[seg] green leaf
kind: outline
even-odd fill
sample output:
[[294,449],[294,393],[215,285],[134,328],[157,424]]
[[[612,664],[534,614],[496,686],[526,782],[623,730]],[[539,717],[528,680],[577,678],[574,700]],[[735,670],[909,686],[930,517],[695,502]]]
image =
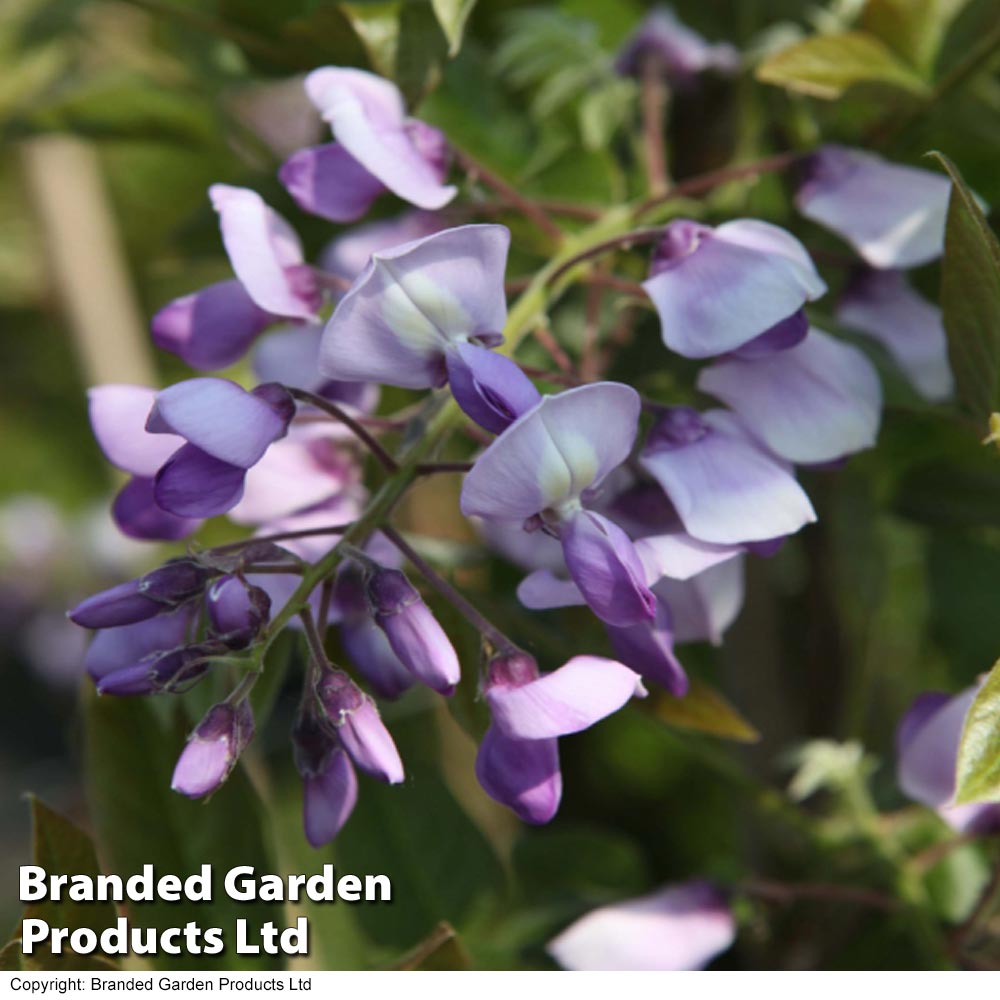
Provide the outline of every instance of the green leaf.
[[400,42],[398,47],[394,77],[411,109],[417,106],[428,93],[435,88],[440,78],[442,65],[447,54],[447,40],[428,3],[404,3],[400,19]]
[[660,720],[675,728],[692,730],[738,742],[751,743],[759,740],[761,734],[718,691],[703,681],[693,677],[690,683],[689,692],[681,699],[662,694],[651,695],[647,708]]
[[454,57],[460,50],[465,27],[469,17],[478,0],[431,0],[434,13],[448,42],[448,55]]
[[340,9],[361,41],[373,69],[384,77],[392,78],[395,73],[400,32],[400,19],[402,3],[398,0],[390,2],[372,3],[340,3]]
[[908,63],[925,75],[930,75],[943,41],[952,22],[967,4],[969,0],[868,0],[863,10],[860,23],[865,30],[876,36]]
[[1000,408],[1000,244],[987,223],[976,198],[966,185],[954,164],[940,152],[932,152],[953,180],[946,227],[941,286],[941,303],[951,365],[955,376],[959,401],[972,414],[986,423],[990,413]]
[[157,956],[156,963],[169,967],[277,968],[281,964],[278,956],[237,956],[234,948],[236,918],[246,919],[251,940],[268,919],[284,927],[282,906],[264,903],[236,903],[222,889],[220,879],[235,865],[252,865],[258,873],[275,870],[264,832],[264,811],[243,767],[237,767],[221,790],[207,802],[193,802],[170,790],[171,773],[189,726],[164,724],[154,706],[141,699],[100,698],[89,693],[85,706],[86,730],[86,776],[99,849],[110,871],[125,876],[139,872],[144,864],[153,864],[159,872],[185,876],[198,872],[202,864],[212,865],[216,880],[211,902],[146,903],[135,914],[137,923],[162,929],[195,921],[201,926],[220,926],[230,946],[220,956]]
[[[32,796],[31,802],[33,837],[33,861],[49,874],[82,875],[93,877],[101,872],[91,838],[74,824]],[[99,932],[115,924],[117,915],[114,904],[110,902],[82,904],[64,899],[57,901],[48,900],[29,905],[24,917],[45,920],[49,925],[74,929],[87,927]]]
[[432,933],[392,967],[395,971],[445,971],[468,970],[472,968],[471,959],[453,927],[446,921],[442,921],[435,928]]
[[23,961],[23,957],[21,953],[20,946],[21,942],[19,938],[7,943],[0,952],[0,972],[17,972],[24,970]]
[[1000,660],[994,666],[975,699],[966,718],[959,748],[955,799],[957,803],[988,802],[1000,801]]
[[757,68],[756,76],[760,81],[783,87],[791,91],[829,100],[837,99],[850,88],[860,84],[880,84],[920,94],[927,91],[926,83],[909,68],[878,38],[863,32],[844,33],[812,36],[769,57]]

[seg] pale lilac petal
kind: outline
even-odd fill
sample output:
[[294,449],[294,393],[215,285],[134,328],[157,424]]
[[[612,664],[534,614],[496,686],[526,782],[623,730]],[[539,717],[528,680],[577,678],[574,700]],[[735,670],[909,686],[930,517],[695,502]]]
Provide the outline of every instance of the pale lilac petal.
[[465,478],[461,496],[461,511],[467,516],[477,515],[500,520],[519,521],[579,497],[585,491],[597,486],[611,471],[628,457],[637,431],[640,403],[639,395],[629,385],[607,382],[588,385],[544,397],[538,405],[521,417],[488,447]]
[[419,240],[376,253],[334,311],[323,336],[320,370],[330,378],[352,381],[373,381],[409,388],[426,388],[444,383],[444,354],[452,342],[479,339],[495,344],[507,319],[504,278],[510,235],[505,226],[471,225],[445,230]]
[[475,769],[480,785],[495,800],[511,809],[526,823],[543,824],[549,822],[558,810],[562,792],[562,779],[559,763],[557,739],[529,740],[511,739],[503,734],[496,725],[491,725],[484,736],[477,755]]
[[697,388],[718,398],[738,414],[745,426],[777,456],[799,464],[820,464],[874,446],[880,424],[882,397],[881,386],[875,367],[859,349],[814,328],[801,344],[760,360],[722,359],[701,371]]
[[306,837],[312,847],[319,848],[332,841],[351,815],[357,800],[357,779],[352,765],[346,753],[338,748],[331,752],[324,770],[317,774],[303,777],[303,826]]
[[668,606],[672,614],[674,643],[706,641],[714,645],[721,644],[724,633],[735,620],[742,608],[745,590],[744,558],[735,558],[712,567],[684,582],[664,577],[652,588],[659,602]]
[[319,391],[328,381],[319,371],[318,363],[322,328],[319,324],[308,323],[286,326],[269,332],[258,341],[252,357],[253,372],[261,382],[274,382],[315,392]]
[[796,195],[796,206],[802,214],[844,238],[871,266],[882,269],[915,267],[937,258],[943,253],[945,224],[951,188],[950,181],[945,175],[884,160],[876,154],[828,144],[811,157],[807,169],[807,179]]
[[897,757],[903,756],[913,739],[930,719],[954,697],[946,692],[923,692],[914,700],[897,726],[895,742]]
[[89,417],[95,437],[104,454],[113,465],[134,475],[146,478],[152,477],[168,458],[184,443],[177,435],[154,435],[146,431],[146,422],[156,400],[156,390],[142,386],[121,384],[105,384],[88,389]]
[[200,798],[217,790],[229,775],[254,734],[254,721],[249,702],[245,699],[234,705],[224,702],[214,705],[191,734],[176,764],[171,781],[171,789],[192,798]]
[[674,639],[673,618],[670,608],[663,602],[658,600],[655,619],[627,627],[607,626],[607,632],[612,648],[619,661],[637,672],[645,679],[651,680],[663,686],[674,696],[683,697],[688,691],[688,677],[674,653]]
[[806,302],[819,297],[827,290],[800,243],[783,229],[755,220],[736,220],[713,229],[681,219],[668,227],[667,241],[672,250],[658,262],[653,275],[643,284],[659,315],[665,345],[688,358],[704,358],[728,352],[742,346],[798,311]]
[[533,610],[544,610],[564,607],[585,605],[586,601],[577,584],[572,580],[557,576],[551,570],[541,569],[530,574],[522,580],[517,589],[517,597],[524,606]]
[[[301,575],[269,573],[250,573],[246,577],[247,582],[262,589],[269,596],[272,608],[278,611],[286,605],[302,582]],[[317,586],[310,595],[308,603],[314,617],[318,616],[321,602],[321,587]],[[301,624],[296,616],[287,627],[301,630]],[[333,612],[328,620],[332,622],[336,620],[337,615]]]
[[640,459],[643,468],[659,482],[675,507],[687,533],[698,539],[719,544],[737,544],[750,541],[768,540],[793,533],[816,519],[811,503],[785,464],[770,455],[748,437],[734,416],[722,410],[712,410],[698,416],[705,432],[689,442],[670,446],[647,445]]
[[[364,498],[364,491],[351,491],[336,495],[316,506],[262,524],[257,534],[266,535],[289,532],[312,531],[348,524],[360,515]],[[339,536],[333,533],[319,533],[298,538],[284,540],[281,546],[308,562],[318,561],[335,544]]]
[[502,433],[514,420],[537,404],[541,398],[538,390],[513,360],[481,346],[468,343],[457,343],[445,353],[449,386],[456,401],[463,411],[483,428],[496,434]]
[[151,323],[152,339],[161,348],[177,355],[193,368],[200,370],[217,370],[233,364],[243,356],[254,340],[276,317],[257,306],[238,280],[230,280],[211,285],[199,291],[173,301],[157,312]]
[[353,222],[364,215],[378,196],[386,190],[386,186],[349,154],[343,146],[336,142],[297,150],[282,166],[279,172],[279,179],[300,208],[306,212],[334,222]]
[[580,509],[561,524],[560,535],[568,572],[583,594],[592,610],[605,622],[613,625],[626,626],[654,618],[655,599],[646,585],[644,568],[628,536],[615,523],[592,511]]
[[176,516],[160,508],[155,501],[155,482],[153,478],[132,477],[115,497],[112,506],[112,517],[119,530],[128,537],[152,541],[176,541],[189,536],[201,526],[201,520]]
[[213,206],[219,214],[223,241],[234,272],[254,302],[262,309],[274,315],[313,320],[320,301],[317,285],[305,267],[301,243],[289,224],[250,189],[215,184],[208,190]]
[[870,336],[886,348],[913,386],[926,400],[938,402],[948,399],[954,391],[954,381],[949,362],[946,338],[940,308],[921,297],[908,283],[902,272],[868,270],[852,281],[840,300],[836,312],[836,320]]
[[547,950],[565,969],[584,971],[678,971],[702,969],[717,955],[731,946],[736,934],[735,919],[723,896],[707,882],[694,881],[665,888],[649,895],[593,910],[578,920],[548,944]]
[[307,93],[331,127],[335,138],[351,156],[390,190],[405,200],[423,209],[440,209],[455,197],[457,188],[442,184],[445,172],[442,154],[443,136],[429,153],[427,139],[421,133],[413,137],[413,124],[425,130],[431,127],[406,121],[401,96],[387,81],[359,70],[325,68],[312,72],[306,80]]
[[676,580],[687,580],[713,566],[734,558],[743,551],[741,546],[715,544],[698,540],[682,532],[643,537],[634,543],[636,551],[645,566],[647,582],[654,583],[663,577],[669,577]]
[[446,228],[444,216],[425,211],[411,210],[393,218],[375,221],[356,226],[331,241],[321,255],[320,265],[324,270],[351,281],[360,275],[375,253],[429,236]]
[[486,697],[496,729],[511,739],[534,740],[553,738],[582,731],[621,708],[636,694],[639,677],[635,672],[617,661],[595,656],[575,656],[558,669],[519,687],[495,685],[487,690]]
[[245,469],[221,461],[189,444],[184,446],[158,471],[154,484],[154,498],[157,505],[164,510],[181,518],[205,518],[224,513],[236,505],[242,497]]
[[472,521],[488,546],[516,565],[526,570],[544,569],[565,572],[565,564],[560,543],[556,538],[541,530],[527,531],[520,522],[504,521],[490,521],[476,518]]
[[192,445],[221,462],[247,469],[259,461],[269,446],[285,434],[292,412],[291,403],[274,405],[263,393],[248,392],[234,382],[217,378],[197,378],[174,384],[159,393],[146,425],[149,430],[157,433],[166,432],[180,435]]

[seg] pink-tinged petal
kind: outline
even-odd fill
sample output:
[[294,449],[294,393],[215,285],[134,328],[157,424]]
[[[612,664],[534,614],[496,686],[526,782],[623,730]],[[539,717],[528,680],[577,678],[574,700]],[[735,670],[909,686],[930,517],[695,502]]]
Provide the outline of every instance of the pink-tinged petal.
[[393,85],[374,75],[357,70],[326,68],[312,72],[306,80],[307,93],[331,127],[335,138],[355,160],[399,197],[423,209],[439,209],[454,198],[457,188],[442,184],[445,172],[442,137],[432,144],[423,133],[429,126],[407,121],[401,96]]
[[259,461],[269,446],[285,434],[293,409],[290,401],[279,396],[273,400],[262,392],[248,392],[234,382],[216,378],[196,378],[175,384],[160,392],[147,421],[147,429],[155,433],[165,432],[180,435],[192,445],[221,462],[247,469]]
[[238,280],[230,280],[211,285],[199,291],[170,302],[153,317],[151,329],[154,342],[161,348],[177,355],[193,368],[207,371],[221,369],[238,361],[246,352],[254,340],[276,317],[257,306]]
[[533,610],[543,610],[573,606],[585,605],[586,601],[577,584],[572,580],[557,576],[551,570],[541,569],[530,574],[522,580],[517,589],[517,597],[524,606]]
[[152,477],[160,467],[183,443],[181,437],[149,434],[146,430],[146,422],[156,400],[157,391],[146,387],[122,384],[105,384],[88,389],[89,416],[95,437],[104,454],[113,465],[134,475],[147,478]]
[[655,612],[655,599],[646,584],[644,567],[629,538],[616,524],[593,511],[579,509],[560,525],[560,534],[567,570],[596,615],[608,624],[626,626],[653,619]]
[[946,338],[940,308],[924,299],[910,286],[902,272],[867,270],[852,281],[840,299],[836,312],[838,321],[873,338],[885,347],[916,390],[927,400],[936,402],[948,399],[954,391],[954,382],[949,362]]
[[343,750],[336,748],[331,752],[324,768],[321,772],[303,777],[303,827],[307,840],[313,848],[320,848],[333,840],[351,815],[357,800],[357,778],[349,758]]
[[660,318],[664,344],[678,353],[691,358],[709,357],[737,349],[797,312],[806,302],[819,297],[827,290],[800,243],[780,228],[754,220],[736,220],[714,229],[683,220],[672,223],[654,264],[654,274],[643,285],[652,300]]
[[826,145],[811,157],[807,169],[807,179],[796,195],[796,206],[802,214],[844,238],[871,266],[882,269],[915,267],[937,258],[943,253],[944,232],[951,186],[947,176],[930,171],[890,162],[874,154],[835,145]]
[[677,580],[688,580],[709,568],[734,558],[743,551],[742,546],[715,544],[701,541],[681,532],[644,537],[635,542],[635,548],[646,570],[647,582],[654,583],[665,576]]
[[119,530],[128,537],[151,541],[177,541],[194,533],[201,526],[202,520],[179,517],[161,509],[155,502],[155,480],[151,478],[132,477],[117,494],[112,505],[112,517]]
[[503,734],[496,725],[491,725],[484,736],[477,755],[475,769],[480,784],[490,797],[511,809],[525,822],[538,825],[549,822],[557,812],[562,795],[562,779],[559,763],[557,739],[549,739],[528,741],[511,739]]
[[694,415],[699,425],[686,441],[653,441],[653,434],[640,459],[643,468],[658,481],[675,507],[687,533],[700,540],[721,544],[766,540],[793,533],[816,519],[811,503],[785,463],[771,455],[750,438],[734,416],[720,409]]
[[714,645],[721,644],[724,633],[735,620],[742,608],[745,590],[744,558],[735,558],[712,567],[685,581],[664,578],[653,587],[659,602],[669,607],[671,612],[674,643],[706,641]]
[[738,414],[745,426],[773,453],[791,462],[803,464],[824,463],[875,445],[881,417],[882,392],[877,372],[866,356],[857,348],[814,328],[801,344],[767,358],[755,360],[721,359],[699,373],[698,388],[722,401]]
[[282,166],[279,172],[279,179],[300,208],[306,212],[334,222],[353,222],[364,215],[378,196],[386,190],[385,185],[356,160],[337,142],[298,150]]
[[548,944],[547,950],[565,969],[584,971],[678,971],[702,969],[717,955],[729,948],[735,939],[736,925],[732,913],[723,896],[707,882],[693,881],[662,889],[652,894],[594,910],[579,919]]
[[544,397],[537,406],[523,415],[486,449],[464,480],[460,506],[464,515],[519,522],[550,507],[555,507],[580,497],[585,490],[592,489],[629,456],[637,431],[640,406],[639,396],[629,385],[607,382],[588,385]]
[[674,653],[674,637],[672,613],[666,604],[660,600],[657,607],[655,619],[627,627],[608,626],[607,631],[610,642],[618,660],[645,678],[661,685],[676,697],[683,697],[687,692],[689,684],[686,673]]
[[426,388],[444,383],[444,354],[452,342],[480,338],[495,343],[507,319],[504,278],[510,235],[505,226],[471,225],[450,229],[375,254],[339,304],[326,327],[321,348],[321,371],[330,378],[351,381],[373,381],[409,388]]
[[413,242],[441,231],[446,227],[444,216],[425,211],[411,210],[393,218],[366,223],[352,228],[330,242],[321,255],[320,266],[325,270],[348,280],[353,281],[365,268],[373,254],[407,243]]
[[111,673],[134,665],[157,651],[171,650],[187,644],[193,638],[192,629],[195,624],[195,608],[191,603],[167,613],[128,625],[97,630],[94,635],[84,658],[83,666],[88,675],[96,681]]
[[320,301],[315,281],[309,280],[299,239],[287,222],[250,189],[215,184],[208,190],[213,206],[219,214],[223,241],[234,272],[253,301],[261,308],[274,315],[313,320]]
[[[916,730],[912,721],[898,760],[898,781],[903,792],[912,799],[934,808],[948,805],[954,796],[956,780],[956,766],[959,744],[966,717],[978,692],[978,686],[973,686],[939,706],[936,711],[925,713],[922,722]],[[922,706],[918,703],[916,707],[919,713]]]
[[221,461],[189,444],[183,446],[158,472],[154,482],[154,500],[161,509],[182,518],[205,518],[224,513],[236,505],[243,493],[245,469]]
[[533,740],[554,738],[582,731],[621,708],[635,695],[640,679],[636,673],[617,661],[594,656],[576,656],[558,669],[519,687],[496,685],[487,690],[486,697],[496,728],[510,739]]
[[454,345],[445,353],[449,386],[457,403],[466,414],[483,428],[496,434],[502,433],[516,418],[540,402],[540,394],[533,384],[513,360],[477,344],[459,343]]

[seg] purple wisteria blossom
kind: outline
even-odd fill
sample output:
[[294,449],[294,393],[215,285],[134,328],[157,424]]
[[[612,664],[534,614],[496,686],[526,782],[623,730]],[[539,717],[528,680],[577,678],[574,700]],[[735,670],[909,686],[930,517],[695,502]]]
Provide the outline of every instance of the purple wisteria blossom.
[[875,154],[836,145],[825,145],[808,159],[805,170],[805,179],[796,196],[796,206],[804,216],[826,227],[846,240],[870,266],[882,269],[915,267],[936,259],[943,251],[944,232],[951,185],[946,175],[905,165],[892,163]]
[[596,614],[610,624],[629,625],[655,617],[655,599],[644,582],[642,566],[627,535],[614,522],[584,505],[608,474],[628,457],[635,439],[640,408],[639,396],[630,387],[616,383],[597,383],[545,397],[508,427],[478,459],[462,486],[461,507],[464,514],[492,520],[520,522],[531,530],[543,530],[560,538],[568,571]]
[[981,685],[976,684],[955,696],[939,692],[924,693],[916,699],[899,723],[896,734],[897,774],[900,787],[909,798],[935,809],[946,823],[962,833],[982,833],[1000,830],[1000,803],[977,803],[958,805],[954,803],[958,749],[965,721]]
[[921,396],[930,401],[940,402],[950,397],[954,389],[954,381],[949,363],[946,338],[940,308],[920,296],[908,282],[903,272],[894,270],[882,271],[863,269],[854,275],[839,299],[835,315],[838,321],[876,340],[887,350],[909,381]]
[[352,281],[363,271],[374,253],[422,239],[448,228],[444,215],[429,211],[411,210],[394,217],[374,221],[355,226],[333,239],[326,247],[320,256],[319,263],[323,270],[344,279]]
[[201,798],[214,792],[225,782],[254,734],[254,720],[249,701],[244,698],[234,705],[224,702],[213,706],[192,733],[176,764],[171,783],[172,789],[191,798]]
[[723,894],[709,883],[699,880],[666,887],[648,895],[593,910],[576,921],[548,944],[548,952],[563,968],[584,971],[678,971],[702,969],[717,955],[729,948],[734,941],[736,930],[735,919]]
[[881,385],[874,366],[860,350],[813,327],[799,344],[762,358],[746,359],[735,356],[719,359],[699,373],[698,388],[725,403],[738,415],[745,427],[775,455],[792,463],[815,464],[830,462],[874,445],[880,423],[882,398]]
[[688,220],[671,221],[653,255],[649,277],[643,285],[659,315],[664,344],[678,353],[691,358],[710,357],[743,348],[759,337],[767,350],[788,346],[805,336],[806,325],[800,311],[805,303],[821,297],[827,290],[803,245],[787,231],[755,219],[738,219],[713,227]]
[[663,487],[687,533],[700,541],[726,545],[765,541],[792,534],[817,518],[808,497],[794,478],[790,466],[757,443],[735,415],[719,409],[699,413],[687,407],[676,407],[665,412],[651,431],[640,457],[640,465]]
[[493,720],[480,745],[475,769],[482,788],[493,798],[512,809],[523,821],[539,825],[548,822],[558,810],[562,789],[557,738],[582,731],[621,708],[635,695],[644,696],[639,676],[619,662],[599,657],[577,656],[550,674],[540,675],[534,659],[524,653],[514,652],[495,657],[488,666],[483,692]]
[[303,782],[303,826],[306,838],[312,847],[319,848],[333,840],[353,811],[358,795],[357,777],[349,757],[338,740],[320,725],[314,709],[309,707],[300,714],[292,733],[293,748],[295,763]]
[[302,209],[336,222],[351,222],[361,217],[381,193],[388,191],[422,209],[440,209],[454,198],[457,189],[444,183],[450,160],[448,145],[441,131],[407,115],[402,96],[394,84],[373,74],[353,68],[324,67],[309,74],[305,82],[306,94],[331,128],[335,142],[298,151],[282,166],[279,178]]
[[615,68],[621,75],[640,76],[648,64],[673,85],[682,88],[689,86],[698,74],[707,70],[714,70],[728,74],[736,71],[740,64],[740,53],[732,46],[725,43],[711,44],[695,31],[682,23],[670,6],[658,5],[650,11],[627,40],[616,58]]

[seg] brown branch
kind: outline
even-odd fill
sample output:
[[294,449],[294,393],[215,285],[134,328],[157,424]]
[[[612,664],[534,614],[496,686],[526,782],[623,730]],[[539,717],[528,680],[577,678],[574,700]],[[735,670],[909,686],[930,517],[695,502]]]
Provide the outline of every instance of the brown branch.
[[558,367],[565,373],[571,374],[573,370],[573,364],[569,357],[558,342],[551,331],[545,326],[540,324],[533,329],[532,333],[537,342],[543,347]]
[[670,186],[666,163],[666,141],[664,133],[664,119],[669,98],[669,93],[662,73],[660,60],[653,55],[643,60],[640,85],[640,99],[643,128],[643,149],[648,186],[650,197],[659,197],[666,193]]
[[784,883],[753,879],[738,884],[737,889],[748,894],[782,904],[790,904],[804,899],[822,901],[850,903],[890,911],[901,909],[900,901],[876,891],[861,887],[820,883]]

